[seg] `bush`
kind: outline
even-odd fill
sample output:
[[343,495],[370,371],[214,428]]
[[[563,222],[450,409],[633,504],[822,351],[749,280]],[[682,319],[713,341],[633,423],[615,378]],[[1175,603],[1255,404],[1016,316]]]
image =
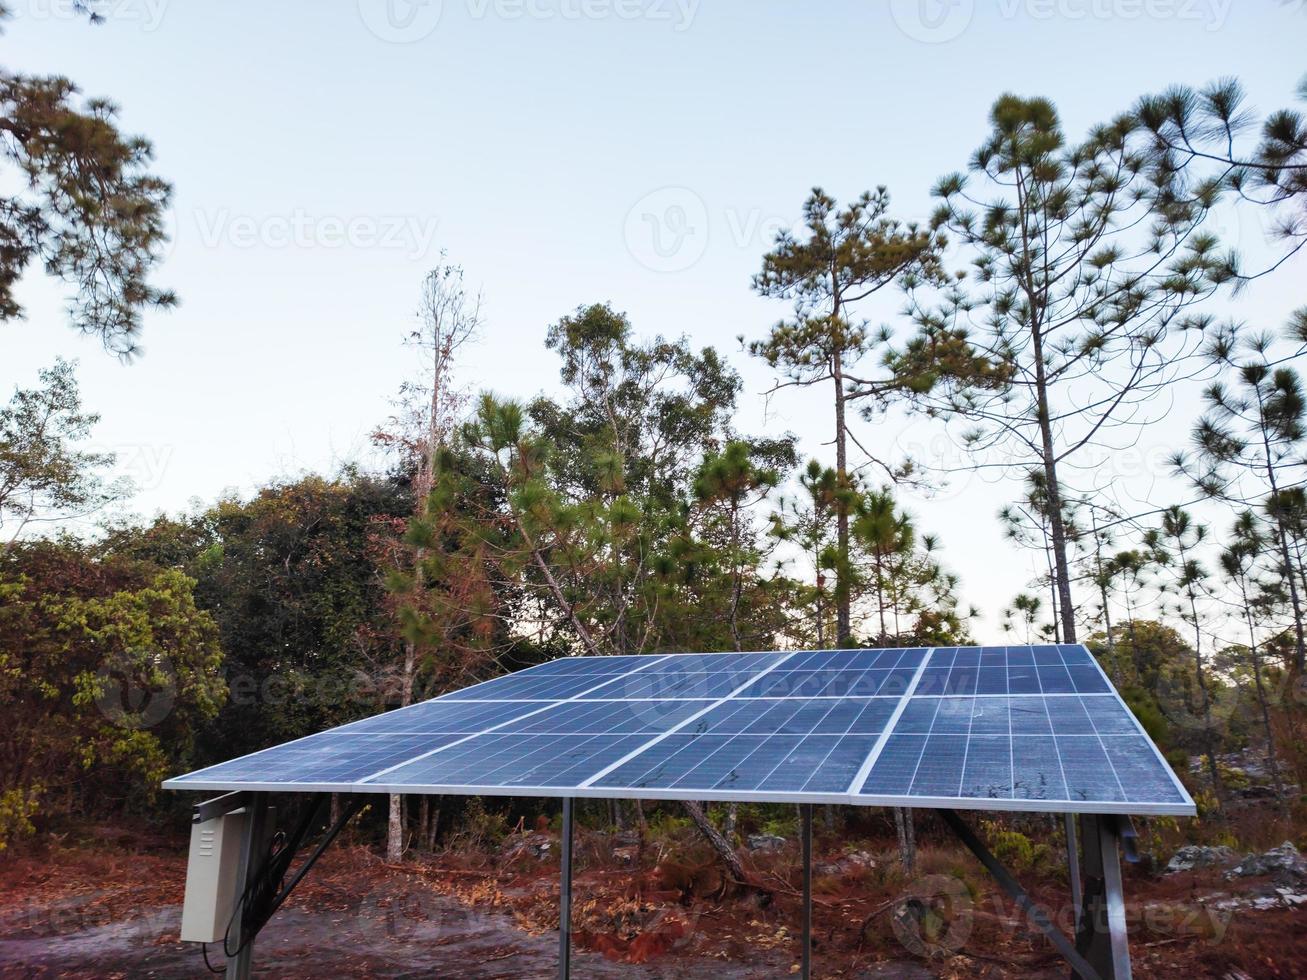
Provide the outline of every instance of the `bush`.
[[506,813],[497,811],[488,811],[482,797],[470,797],[461,818],[458,831],[453,835],[452,845],[458,849],[476,849],[499,845],[508,834],[508,819]]
[[14,788],[0,793],[0,851],[5,850],[10,842],[32,835],[36,831],[32,819],[37,812],[39,798],[44,788],[38,784],[34,786]]

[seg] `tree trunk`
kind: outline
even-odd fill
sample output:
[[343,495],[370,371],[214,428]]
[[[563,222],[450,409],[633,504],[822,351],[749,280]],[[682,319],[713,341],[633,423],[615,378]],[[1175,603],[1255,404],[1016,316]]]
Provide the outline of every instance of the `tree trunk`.
[[[1294,616],[1295,646],[1294,673],[1300,675],[1307,671],[1307,657],[1305,653],[1307,642],[1304,633],[1303,612],[1287,540],[1287,535],[1280,518],[1277,517],[1276,521],[1278,541],[1284,566],[1284,577],[1287,582]],[[1273,493],[1279,492],[1273,489]]]
[[1304,616],[1295,578],[1283,513],[1279,507],[1279,489],[1266,417],[1266,408],[1258,386],[1259,416],[1268,480],[1271,489],[1270,502],[1275,503],[1275,523],[1278,541],[1284,566],[1284,576],[1287,581],[1294,618],[1295,636],[1295,674],[1302,675],[1307,667],[1307,639],[1304,634]]
[[1241,578],[1240,583],[1246,620],[1249,631],[1249,648],[1254,670],[1255,687],[1266,738],[1266,755],[1268,767],[1271,771],[1278,802],[1282,808],[1288,806],[1276,755],[1273,728],[1270,716],[1268,699],[1264,684],[1261,661],[1245,580]]
[[402,860],[404,849],[403,796],[392,793],[389,797],[389,810],[387,848],[387,862],[394,864]]
[[848,488],[847,456],[845,420],[845,392],[843,386],[842,359],[838,350],[833,359],[833,375],[835,387],[836,459],[837,480],[839,493],[835,502],[837,521],[837,553],[836,584],[837,628],[836,646],[841,648],[851,646],[851,605],[849,511],[845,492]]
[[727,805],[724,835],[728,842],[733,842],[736,834],[736,830],[738,819],[738,804],[734,803],[730,803]]
[[1036,375],[1038,424],[1041,436],[1041,453],[1046,482],[1046,492],[1056,576],[1056,589],[1059,600],[1062,642],[1077,643],[1074,608],[1072,602],[1065,526],[1062,513],[1056,454],[1054,445],[1042,346],[1042,335],[1036,326],[1032,331]]
[[700,803],[696,801],[682,801],[682,806],[701,833],[723,862],[731,878],[740,886],[761,891],[766,891],[748,877],[737,854],[726,839],[713,827]]
[[899,848],[901,864],[905,873],[910,874],[914,873],[916,853],[914,820],[912,811],[906,808],[897,807],[893,809]]
[[430,823],[426,833],[426,847],[428,851],[434,851],[437,843],[441,811],[441,807],[438,797],[432,808]]

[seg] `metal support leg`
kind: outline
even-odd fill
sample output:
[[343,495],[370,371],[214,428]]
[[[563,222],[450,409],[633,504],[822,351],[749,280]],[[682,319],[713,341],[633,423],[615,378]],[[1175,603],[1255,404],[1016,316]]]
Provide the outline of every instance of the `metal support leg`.
[[227,949],[238,951],[228,958],[225,973],[226,980],[247,980],[250,976],[253,947],[253,941],[246,942],[241,920],[244,913],[243,897],[266,853],[268,810],[267,794],[253,792],[246,807],[246,817],[241,847],[240,865],[235,885],[236,903],[226,942]]
[[803,868],[803,899],[801,934],[801,975],[804,980],[811,980],[812,920],[812,843],[813,809],[811,804],[801,804],[801,825]]
[[1083,853],[1084,892],[1082,913],[1077,930],[1077,949],[1089,962],[1104,980],[1129,980],[1132,974],[1127,937],[1123,887],[1119,857],[1119,831],[1116,818],[1111,816],[1081,815],[1080,820],[1080,836]]
[[573,830],[573,801],[570,797],[563,800],[560,879],[560,916],[559,961],[558,975],[560,980],[570,980],[571,923],[572,852]]
[[1076,829],[1076,815],[1067,812],[1064,816],[1064,827],[1066,842],[1067,860],[1073,911],[1073,922],[1078,925],[1081,920],[1083,902],[1078,843]]

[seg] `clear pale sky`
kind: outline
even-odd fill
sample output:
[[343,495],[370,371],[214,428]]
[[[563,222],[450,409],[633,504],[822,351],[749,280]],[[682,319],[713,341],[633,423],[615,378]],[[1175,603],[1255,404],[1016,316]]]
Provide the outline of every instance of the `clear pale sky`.
[[[140,487],[132,507],[147,516],[368,455],[368,437],[413,361],[400,342],[412,319],[421,279],[444,248],[486,292],[486,328],[460,370],[468,387],[521,396],[554,387],[557,367],[542,345],[546,325],[582,303],[612,301],[642,333],[683,334],[729,353],[747,382],[737,421],[742,431],[795,430],[806,453],[831,458],[829,392],[784,395],[765,407],[770,371],[739,352],[736,335],[759,336],[785,309],[750,292],[749,281],[778,226],[791,224],[814,183],[843,199],[885,183],[902,218],[926,217],[932,180],[963,165],[985,131],[987,107],[1004,90],[1052,97],[1072,138],[1153,90],[1235,74],[1262,110],[1288,105],[1307,66],[1307,6],[1300,0],[910,0],[806,3],[769,0],[339,0],[281,3],[109,0],[106,24],[89,27],[64,0],[15,0],[0,45],[8,69],[62,75],[122,106],[121,125],[154,141],[157,172],[175,182],[174,244],[155,281],[180,293],[178,310],[146,317],[144,358],[124,366],[64,325],[61,285],[31,273],[20,290],[30,317],[2,328],[0,390],[27,383],[58,354],[78,358],[86,405],[104,416],[97,436]],[[974,477],[958,477],[940,496],[903,495],[922,528],[939,533],[967,600],[983,608],[979,638],[999,640],[998,611],[1034,574],[1033,558],[1003,541],[995,516],[1012,487]],[[1186,438],[1198,392],[1181,390],[1167,419],[1115,463],[1130,496],[1170,504],[1179,492],[1157,461]],[[1226,308],[1269,329],[1306,300],[1302,262],[1257,285]],[[905,447],[935,459],[946,445],[937,429],[893,419],[860,434],[888,456]],[[1255,219],[1225,217],[1226,233],[1253,253],[1265,246]],[[870,316],[892,316],[894,298]]]

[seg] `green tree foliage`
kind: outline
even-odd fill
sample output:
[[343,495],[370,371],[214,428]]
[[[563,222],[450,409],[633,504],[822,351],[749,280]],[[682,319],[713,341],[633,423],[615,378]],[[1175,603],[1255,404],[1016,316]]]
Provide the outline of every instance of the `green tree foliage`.
[[791,614],[785,633],[798,647],[828,648],[837,636],[831,575],[840,561],[834,530],[835,501],[839,495],[852,496],[852,489],[841,483],[835,470],[813,459],[797,477],[798,487],[792,494],[781,494],[771,518],[770,534],[779,541],[797,548],[805,566],[795,575],[791,573],[792,591],[787,604]]
[[[148,279],[168,239],[164,224],[172,187],[148,170],[153,148],[145,138],[123,135],[117,127],[115,106],[103,98],[84,99],[67,77],[18,75],[0,68],[0,155],[10,166],[11,183],[23,189],[0,195],[0,323],[23,316],[14,288],[32,262],[75,286],[67,309],[73,327],[99,338],[107,349],[126,358],[139,353],[138,337],[144,310],[176,305],[175,294],[151,285]],[[0,20],[8,15],[8,7],[0,4]]]
[[232,696],[205,732],[201,762],[217,761],[343,723],[398,703],[399,690],[394,671],[396,634],[373,544],[378,524],[404,514],[408,505],[403,486],[394,480],[346,472],[336,480],[312,477],[265,486],[250,500],[226,499],[202,513],[179,519],[160,518],[147,527],[115,527],[102,545],[106,553],[182,567],[195,581],[196,602],[217,624]]
[[695,353],[684,340],[637,342],[625,317],[606,306],[590,306],[550,327],[547,345],[559,354],[566,401],[538,399],[527,407],[485,396],[465,434],[469,447],[504,491],[478,519],[497,533],[482,536],[500,578],[521,578],[542,643],[588,653],[698,648],[732,648],[747,635],[770,640],[758,607],[767,586],[758,579],[759,545],[746,512],[794,462],[790,440],[739,440],[728,425],[740,383],[712,349]]
[[78,446],[89,438],[100,416],[84,411],[72,363],[59,359],[53,368],[40,371],[40,387],[16,390],[8,404],[0,408],[0,543],[14,541],[31,526],[89,515],[124,494],[126,487],[120,483],[106,484],[98,473],[114,461],[113,454],[92,451]]
[[976,356],[1000,365],[1006,384],[969,389],[950,398],[919,397],[926,408],[964,421],[963,443],[977,456],[994,450],[1013,468],[1042,471],[1062,639],[1073,643],[1077,634],[1063,500],[1074,495],[1064,483],[1066,469],[1129,439],[1148,416],[1148,402],[1181,374],[1197,343],[1197,334],[1177,329],[1185,312],[1235,276],[1234,261],[1202,227],[1222,191],[1219,180],[1180,186],[1174,174],[1149,163],[1150,135],[1130,113],[1093,128],[1084,141],[1068,143],[1055,108],[1047,99],[1003,95],[990,110],[990,132],[973,157],[968,173],[941,178],[934,191],[941,201],[932,226],[956,237],[972,256],[972,276],[947,292],[937,310],[913,304],[922,329],[981,329],[973,341]]
[[1284,599],[1276,576],[1266,576],[1266,560],[1272,549],[1259,521],[1251,511],[1244,511],[1236,519],[1232,528],[1229,543],[1220,553],[1220,567],[1236,589],[1237,609],[1247,629],[1247,644],[1225,651],[1225,659],[1251,671],[1259,715],[1265,740],[1266,758],[1278,795],[1283,796],[1282,778],[1276,752],[1276,738],[1271,715],[1273,698],[1264,661],[1264,647],[1257,623],[1266,619]]
[[1267,522],[1279,553],[1278,574],[1290,601],[1295,637],[1295,669],[1301,674],[1307,664],[1307,573],[1302,554],[1303,499],[1302,482],[1307,473],[1307,406],[1300,374],[1287,361],[1300,355],[1307,347],[1307,308],[1295,314],[1286,333],[1288,352],[1273,334],[1249,334],[1233,322],[1217,330],[1206,352],[1210,362],[1226,376],[1204,391],[1207,410],[1192,429],[1193,452],[1176,454],[1171,461],[1176,473],[1188,478],[1204,496],[1251,509]]
[[1223,789],[1215,758],[1216,738],[1212,722],[1212,695],[1203,643],[1204,621],[1199,602],[1210,598],[1210,583],[1204,566],[1196,556],[1207,537],[1207,527],[1196,522],[1188,512],[1179,506],[1172,506],[1163,511],[1161,524],[1154,538],[1153,556],[1156,564],[1170,573],[1169,589],[1178,597],[1174,610],[1193,633],[1194,678],[1199,697],[1204,730],[1205,754],[1213,790],[1219,799]]
[[[761,295],[794,301],[794,316],[775,325],[766,339],[752,342],[748,349],[783,374],[776,389],[830,383],[834,392],[836,474],[842,485],[849,480],[848,442],[851,438],[847,415],[850,398],[886,398],[903,380],[870,378],[858,365],[877,347],[887,354],[891,336],[887,330],[873,334],[854,312],[857,304],[903,278],[941,279],[938,256],[943,242],[934,234],[888,217],[890,196],[883,186],[874,193],[865,193],[841,211],[834,199],[816,187],[804,205],[805,237],[801,240],[788,230],[778,234],[773,250],[764,257],[762,270],[754,279],[754,287]],[[838,564],[835,569],[836,643],[846,645],[851,635],[852,570],[849,564],[849,511],[842,496],[835,501]],[[896,478],[906,472],[869,454]]]
[[[11,830],[24,828],[34,814],[53,815],[111,813],[118,805],[152,800],[160,779],[192,759],[196,733],[217,713],[226,696],[217,625],[195,602],[195,581],[180,572],[129,559],[104,559],[70,539],[17,544],[0,554],[0,701],[6,705],[6,736],[0,749],[0,795],[10,802]],[[12,820],[13,811],[27,814],[23,819]]]
[[[1276,233],[1288,246],[1271,268],[1286,264],[1307,242],[1307,115],[1291,108],[1274,111],[1261,121],[1256,142],[1249,146],[1244,139],[1256,119],[1246,105],[1246,94],[1237,80],[1226,78],[1199,89],[1179,85],[1160,94],[1143,97],[1136,106],[1136,115],[1156,140],[1151,152],[1158,170],[1205,181],[1216,180],[1234,189],[1242,201],[1271,212],[1276,218]],[[1299,101],[1307,101],[1307,76],[1298,86]]]
[[775,620],[776,606],[759,576],[764,556],[751,510],[768,496],[781,480],[778,470],[759,465],[750,444],[737,440],[729,442],[721,453],[710,453],[703,461],[692,487],[694,496],[693,521],[700,544],[698,553],[709,560],[700,562],[699,581],[707,586],[699,591],[722,601],[732,643],[737,651],[760,649],[761,642],[774,637],[778,625]]
[[[1164,623],[1151,619],[1138,619],[1115,627],[1114,647],[1136,667],[1136,672],[1121,689],[1123,697],[1149,733],[1163,749],[1188,754],[1208,751],[1209,737],[1217,737],[1216,751],[1227,749],[1228,725],[1209,725],[1205,716],[1208,710],[1227,723],[1235,691],[1218,673],[1210,676],[1208,686],[1209,708],[1205,708],[1203,692],[1198,687],[1194,671],[1195,653],[1179,632]],[[1106,654],[1106,637],[1100,632],[1089,637],[1088,645],[1101,658]]]
[[870,620],[878,632],[867,631],[869,645],[882,646],[909,645],[941,645],[964,642],[967,630],[958,613],[956,595],[957,578],[944,571],[935,556],[939,543],[933,535],[919,535],[913,518],[899,507],[890,488],[860,492],[854,501],[852,526],[859,593],[870,603]]

